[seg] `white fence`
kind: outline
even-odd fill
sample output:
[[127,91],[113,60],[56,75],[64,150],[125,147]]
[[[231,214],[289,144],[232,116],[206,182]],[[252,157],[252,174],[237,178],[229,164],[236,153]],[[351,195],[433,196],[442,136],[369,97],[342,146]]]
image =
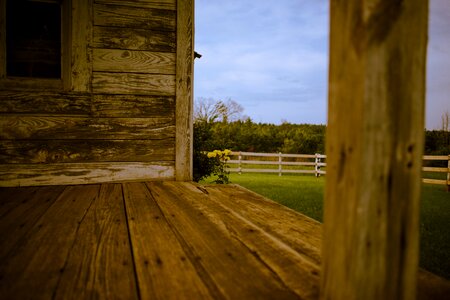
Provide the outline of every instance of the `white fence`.
[[[326,155],[320,154],[294,154],[270,153],[238,152],[234,151],[229,156],[233,158],[226,163],[229,165],[228,169],[230,172],[245,173],[278,173],[280,177],[284,173],[294,173],[313,174],[318,177],[327,173],[322,169],[326,167]],[[439,179],[423,178],[423,182],[433,184],[446,185],[450,189],[450,155],[446,156],[433,156],[427,155],[422,157],[424,161],[447,161],[447,167],[423,167],[423,172],[442,173],[447,173],[447,179]],[[268,168],[264,168],[264,166],[272,166]]]
[[447,187],[447,190],[450,191],[450,155],[446,156],[434,156],[426,155],[422,157],[424,161],[447,161],[447,167],[423,167],[422,171],[426,172],[441,173],[447,173],[446,180],[444,179],[434,179],[424,178],[421,180],[425,183],[444,185],[448,186]]
[[[327,172],[320,169],[327,166],[323,161],[327,156],[320,154],[294,154],[272,153],[237,152],[233,152],[229,155],[232,157],[237,157],[237,159],[228,160],[227,164],[232,165],[238,165],[234,168],[228,168],[229,172],[247,173],[251,172],[258,173],[278,173],[280,177],[284,173],[294,173],[315,174],[317,177]],[[276,166],[271,168],[248,168],[242,167],[243,165],[266,166]],[[243,159],[248,157],[252,159]]]

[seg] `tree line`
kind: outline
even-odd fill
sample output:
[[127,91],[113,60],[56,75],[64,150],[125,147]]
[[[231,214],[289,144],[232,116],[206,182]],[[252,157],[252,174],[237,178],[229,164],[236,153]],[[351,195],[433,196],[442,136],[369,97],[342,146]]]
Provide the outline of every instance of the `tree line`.
[[[299,154],[311,154],[318,153],[325,154],[326,126],[324,125],[282,123],[278,125],[266,123],[255,123],[249,117],[242,115],[243,107],[231,99],[224,101],[216,101],[212,99],[199,99],[194,109],[194,148],[203,151],[211,151],[217,149],[229,149],[236,151],[275,153],[276,152]],[[424,153],[428,155],[450,155],[450,132],[447,127],[440,130],[425,130],[425,144]]]
[[269,124],[265,123],[254,123],[250,118],[244,121],[240,120],[232,122],[215,122],[211,123],[203,122],[196,122],[194,125],[194,134],[202,146],[203,150],[208,151],[216,149],[230,149],[234,151],[259,152],[306,153],[324,153],[325,149],[325,133],[326,129],[325,125],[297,124],[291,124],[286,122],[280,125]]
[[[215,149],[230,149],[234,151],[261,152],[277,152],[299,154],[311,154],[318,153],[325,154],[326,125],[322,125],[281,123],[281,125],[277,125],[265,123],[255,123],[250,118],[244,121],[240,120],[232,122],[195,122],[194,127],[194,134],[199,143],[200,148],[205,151],[211,151]],[[425,130],[425,144],[424,153],[427,155],[450,155],[450,132],[441,130]]]

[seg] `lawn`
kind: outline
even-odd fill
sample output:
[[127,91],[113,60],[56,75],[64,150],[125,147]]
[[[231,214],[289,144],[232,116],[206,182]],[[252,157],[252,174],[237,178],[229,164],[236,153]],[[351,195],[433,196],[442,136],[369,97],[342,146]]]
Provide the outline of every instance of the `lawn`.
[[[423,184],[421,204],[421,219],[420,223],[421,245],[420,263],[421,267],[450,280],[450,194],[444,186]],[[304,214],[322,222],[325,177],[321,177],[317,178],[310,175],[284,175],[280,177],[276,174],[264,174],[253,173],[249,174],[230,174],[230,181],[245,187]]]

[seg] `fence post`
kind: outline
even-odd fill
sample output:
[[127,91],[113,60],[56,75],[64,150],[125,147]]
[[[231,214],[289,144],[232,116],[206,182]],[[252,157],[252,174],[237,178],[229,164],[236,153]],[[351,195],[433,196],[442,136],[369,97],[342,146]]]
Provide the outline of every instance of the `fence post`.
[[239,161],[238,164],[238,174],[241,175],[242,173],[241,162],[242,158],[241,151],[239,151],[238,160]]
[[320,172],[319,174],[320,169],[319,162],[320,164],[321,160],[319,156],[321,154],[316,153],[315,156],[315,176],[318,177],[320,176]]
[[279,161],[278,159],[279,163],[279,176],[282,176],[282,154],[283,153],[279,152]]
[[447,168],[448,166],[447,175],[447,192],[450,192],[450,153],[448,156],[448,164]]

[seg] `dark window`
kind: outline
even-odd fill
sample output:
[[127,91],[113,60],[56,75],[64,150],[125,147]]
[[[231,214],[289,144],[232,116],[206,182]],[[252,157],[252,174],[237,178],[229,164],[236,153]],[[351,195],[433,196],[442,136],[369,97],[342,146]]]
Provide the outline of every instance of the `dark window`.
[[31,77],[46,78],[61,78],[61,5],[56,1],[41,2],[37,1],[15,0],[7,0],[6,31],[7,50],[6,48],[7,76]]

